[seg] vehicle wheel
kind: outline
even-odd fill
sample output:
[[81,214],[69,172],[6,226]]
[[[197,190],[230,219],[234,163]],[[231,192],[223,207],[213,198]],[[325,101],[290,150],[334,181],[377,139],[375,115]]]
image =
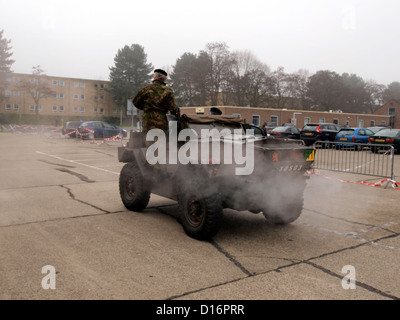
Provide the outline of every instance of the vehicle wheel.
[[285,199],[273,199],[262,208],[261,210],[263,214],[269,223],[277,225],[284,225],[289,224],[297,219],[300,215],[302,211],[303,207],[303,194],[305,187],[306,182],[304,178],[303,181],[297,183],[295,188],[292,186],[289,193],[285,193]]
[[150,191],[146,189],[144,185],[144,181],[143,176],[135,162],[130,162],[125,164],[121,171],[119,179],[119,188],[120,194],[122,201],[126,208],[132,211],[141,211],[146,208],[150,198]]
[[355,151],[362,151],[363,149],[363,147],[357,144],[355,144],[354,147]]
[[277,225],[286,225],[291,223],[297,219],[300,215],[302,211],[303,207],[303,203],[302,200],[300,205],[300,203],[294,206],[290,207],[286,206],[285,208],[263,208],[262,211],[263,214],[269,223]]
[[213,193],[207,194],[203,192],[201,187],[194,187],[193,185],[189,186],[187,184],[182,187],[182,191],[178,198],[179,214],[180,221],[185,231],[189,236],[198,240],[210,240],[218,231],[222,221],[222,203],[219,194]]

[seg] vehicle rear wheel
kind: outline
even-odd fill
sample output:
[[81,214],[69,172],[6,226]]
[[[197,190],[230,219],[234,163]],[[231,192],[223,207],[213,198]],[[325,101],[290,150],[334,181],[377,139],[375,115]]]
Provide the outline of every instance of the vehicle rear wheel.
[[178,198],[179,212],[179,218],[184,230],[189,236],[198,240],[209,240],[217,233],[221,225],[223,213],[222,210],[222,202],[219,194],[215,193],[209,193],[203,192],[201,186],[195,187],[193,184],[189,186],[188,184],[182,186],[181,190],[182,190]]
[[362,151],[363,150],[363,146],[360,145],[356,143],[354,146],[355,151]]
[[272,224],[279,225],[284,225],[289,224],[297,219],[301,215],[303,207],[303,194],[306,184],[305,178],[300,180],[301,181],[297,181],[286,191],[284,198],[278,197],[269,201],[261,210],[267,221]]
[[380,147],[378,147],[372,146],[371,148],[371,152],[374,153],[379,153]]
[[122,168],[119,179],[119,188],[120,194],[122,201],[126,208],[132,211],[141,211],[146,208],[150,198],[150,191],[145,187],[144,182],[143,176],[136,163],[132,162],[129,162]]
[[300,203],[296,205],[289,207],[289,206],[278,208],[280,207],[270,208],[272,207],[263,208],[262,211],[263,214],[269,223],[277,225],[286,225],[291,223],[297,219],[301,214],[303,207],[303,203],[302,200],[300,205]]

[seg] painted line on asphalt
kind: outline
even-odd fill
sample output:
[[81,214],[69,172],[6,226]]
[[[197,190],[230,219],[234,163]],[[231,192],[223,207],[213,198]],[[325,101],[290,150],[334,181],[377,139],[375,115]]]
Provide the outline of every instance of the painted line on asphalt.
[[75,160],[71,160],[67,159],[54,155],[45,153],[40,151],[36,151],[36,153],[50,157],[63,161],[65,161],[71,163],[76,164],[94,169],[102,171],[116,175],[117,175],[121,174],[119,172],[115,172],[105,169],[90,165],[79,162]]

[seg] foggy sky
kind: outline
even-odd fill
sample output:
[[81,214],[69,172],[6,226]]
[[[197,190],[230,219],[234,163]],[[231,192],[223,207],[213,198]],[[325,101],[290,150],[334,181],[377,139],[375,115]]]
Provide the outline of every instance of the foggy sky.
[[248,50],[273,70],[280,66],[284,67],[286,72],[294,72],[304,68],[312,74],[319,70],[330,70],[340,74],[344,72],[356,74],[366,80],[372,80],[386,85],[394,81],[400,81],[400,28],[398,24],[400,13],[400,1],[396,0],[249,0],[245,1],[229,0],[162,0],[143,1],[135,0],[94,1],[90,0],[0,0],[0,29],[4,30],[3,38],[11,40],[14,63],[11,70],[20,73],[31,73],[34,66],[40,65],[47,75],[63,77],[103,80],[109,80],[109,67],[114,66],[114,57],[123,46],[137,43],[144,47],[149,62],[156,68],[170,69],[184,52],[198,53],[208,43],[225,41],[231,51]]

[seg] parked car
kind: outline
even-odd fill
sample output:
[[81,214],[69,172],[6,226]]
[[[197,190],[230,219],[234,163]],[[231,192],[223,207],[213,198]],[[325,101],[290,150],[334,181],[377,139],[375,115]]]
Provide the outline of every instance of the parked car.
[[318,141],[329,141],[334,142],[337,134],[340,129],[339,125],[327,123],[312,123],[304,126],[300,134],[300,139],[304,141],[305,145],[311,145]]
[[368,138],[374,135],[374,132],[368,129],[364,128],[343,128],[336,134],[336,148],[339,149],[345,147],[351,147],[358,151],[362,150],[363,146],[358,144],[368,144]]
[[127,137],[127,131],[114,125],[108,123],[103,121],[88,121],[82,123],[78,128],[80,136],[84,139],[102,139],[109,138],[119,135],[117,134],[122,134],[123,137]]
[[300,139],[300,129],[294,126],[280,126],[282,127],[277,127],[273,129],[270,133],[271,136],[278,138],[285,138],[296,139]]
[[[395,153],[400,153],[400,129],[383,129],[374,134],[373,136],[368,139],[371,144],[375,144],[384,146],[391,145],[395,148],[394,149]],[[371,151],[375,153],[379,151],[379,146],[371,146]]]
[[368,127],[367,129],[371,130],[372,131],[375,133],[376,133],[384,129],[391,129],[391,127],[389,126],[375,126],[373,127]]
[[251,124],[245,123],[244,125],[243,123],[243,128],[246,130],[250,129],[254,130],[254,135],[257,136],[265,136],[265,132],[259,127],[253,124]]
[[67,135],[72,138],[74,138],[76,137],[76,133],[78,128],[82,123],[81,121],[67,121],[69,122],[65,122],[62,129],[62,133],[63,135]]

